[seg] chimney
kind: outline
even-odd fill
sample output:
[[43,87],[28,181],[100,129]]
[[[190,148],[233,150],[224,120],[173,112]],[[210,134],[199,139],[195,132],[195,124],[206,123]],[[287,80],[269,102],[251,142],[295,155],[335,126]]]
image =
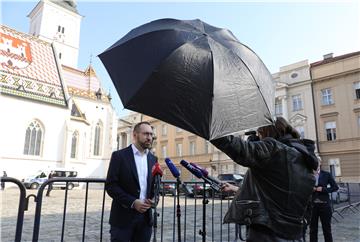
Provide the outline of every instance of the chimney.
[[333,53],[330,53],[323,55],[323,59],[325,60],[333,58]]

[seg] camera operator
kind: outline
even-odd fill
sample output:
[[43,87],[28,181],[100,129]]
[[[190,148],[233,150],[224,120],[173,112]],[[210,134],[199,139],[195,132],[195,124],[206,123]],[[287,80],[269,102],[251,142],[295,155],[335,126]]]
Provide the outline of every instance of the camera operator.
[[[213,145],[225,153],[237,163],[249,168],[244,179],[242,187],[237,193],[224,219],[224,223],[236,223],[250,226],[246,241],[302,241],[304,214],[311,196],[315,180],[313,171],[318,165],[317,159],[314,153],[314,142],[309,140],[300,140],[300,134],[283,118],[279,116],[273,124],[258,129],[260,141],[245,141],[241,138],[232,136],[223,137],[212,141]],[[257,139],[253,134],[250,139]],[[223,189],[229,188],[224,184]]]

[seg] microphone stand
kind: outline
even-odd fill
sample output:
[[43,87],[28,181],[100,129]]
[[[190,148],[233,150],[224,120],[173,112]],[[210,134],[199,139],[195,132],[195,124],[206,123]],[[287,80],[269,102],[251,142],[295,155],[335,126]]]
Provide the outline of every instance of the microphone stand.
[[206,240],[206,206],[209,202],[208,198],[207,200],[206,197],[206,183],[204,180],[203,187],[203,198],[202,202],[203,212],[202,226],[202,230],[199,231],[199,233],[202,237],[202,242],[205,242]]
[[180,186],[181,182],[179,177],[177,177],[176,179],[177,183],[176,181],[177,198],[177,208],[176,212],[177,218],[178,237],[178,242],[181,242],[181,218],[180,201]]
[[157,224],[157,217],[160,215],[157,212],[157,205],[159,201],[159,197],[160,187],[161,178],[159,177],[158,176],[155,180],[154,192],[154,196],[153,213],[153,230],[154,228],[153,242],[156,242]]

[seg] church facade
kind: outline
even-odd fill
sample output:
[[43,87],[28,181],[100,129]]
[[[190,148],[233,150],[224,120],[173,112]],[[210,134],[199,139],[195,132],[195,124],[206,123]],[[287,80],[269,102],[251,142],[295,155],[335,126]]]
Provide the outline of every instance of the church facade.
[[105,177],[111,153],[117,146],[117,115],[111,103],[111,98],[102,88],[101,81],[90,64],[85,70],[78,70],[77,63],[79,50],[80,26],[81,16],[77,12],[75,3],[71,1],[50,1],[46,0],[38,3],[29,15],[30,19],[30,34],[23,33],[6,26],[1,25],[0,34],[0,105],[1,120],[0,157],[0,170],[7,172],[8,176],[20,179],[42,170],[50,170],[56,168],[64,168],[77,171],[79,177]]

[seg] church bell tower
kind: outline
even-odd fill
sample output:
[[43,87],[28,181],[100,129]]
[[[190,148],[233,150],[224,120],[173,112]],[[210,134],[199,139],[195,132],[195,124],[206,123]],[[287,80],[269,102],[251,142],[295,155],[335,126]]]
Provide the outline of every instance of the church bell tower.
[[41,0],[29,14],[30,22],[30,28],[29,33],[46,41],[54,43],[57,57],[61,64],[77,69],[80,39],[80,28],[82,17],[78,12],[75,1],[45,0]]

